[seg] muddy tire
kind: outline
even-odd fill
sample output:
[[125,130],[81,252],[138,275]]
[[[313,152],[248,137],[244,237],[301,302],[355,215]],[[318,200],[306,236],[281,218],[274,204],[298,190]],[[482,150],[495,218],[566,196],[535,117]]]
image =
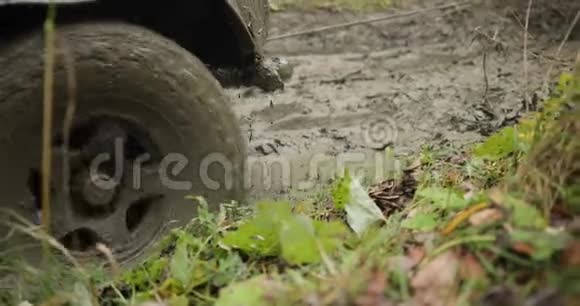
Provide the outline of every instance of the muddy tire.
[[[119,261],[129,263],[139,258],[170,227],[189,222],[196,214],[196,202],[184,198],[189,195],[205,197],[210,204],[244,200],[242,165],[247,151],[236,119],[220,86],[203,64],[188,52],[169,40],[139,27],[115,23],[62,25],[57,32],[57,59],[54,77],[54,108],[52,158],[51,234],[81,258],[93,258],[97,253],[93,247],[100,242],[110,247]],[[33,222],[38,222],[40,187],[43,93],[43,37],[39,32],[0,47],[0,167],[0,193],[2,197],[3,223],[15,221],[7,216],[5,209],[14,212]],[[36,262],[37,247],[16,233],[0,244],[1,251],[24,252],[24,256]],[[70,131],[65,133],[66,111],[72,104],[76,108]],[[11,233],[10,227],[4,224],[0,230],[1,238]],[[72,74],[76,82],[70,82]]]

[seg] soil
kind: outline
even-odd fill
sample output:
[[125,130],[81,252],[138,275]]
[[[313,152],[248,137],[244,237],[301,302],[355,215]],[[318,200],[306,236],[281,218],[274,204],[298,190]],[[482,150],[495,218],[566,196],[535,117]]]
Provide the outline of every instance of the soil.
[[[508,11],[475,5],[463,10],[445,10],[403,19],[358,26],[291,38],[270,41],[266,46],[268,56],[283,57],[294,67],[294,74],[287,82],[284,90],[273,93],[265,93],[253,88],[233,89],[229,91],[249,141],[252,161],[275,170],[271,177],[261,177],[255,172],[248,178],[255,195],[284,195],[289,190],[317,191],[317,185],[307,184],[306,179],[323,182],[331,178],[344,160],[358,160],[352,165],[361,169],[377,169],[376,164],[385,148],[392,148],[397,155],[417,154],[423,146],[448,146],[456,148],[479,141],[501,127],[514,123],[525,110],[527,91],[529,109],[535,108],[559,73],[568,68],[580,47],[579,41],[568,42],[558,55],[557,50],[566,31],[560,27],[532,33],[528,42],[527,83],[524,71],[523,48],[524,28]],[[341,11],[313,11],[291,10],[272,14],[271,36],[345,22],[444,4],[444,1],[407,1],[405,6],[365,15]],[[322,155],[331,158],[322,172],[316,170],[324,165],[320,162]],[[371,179],[379,178],[379,174],[364,172]],[[273,182],[273,186],[263,185],[263,178]]]

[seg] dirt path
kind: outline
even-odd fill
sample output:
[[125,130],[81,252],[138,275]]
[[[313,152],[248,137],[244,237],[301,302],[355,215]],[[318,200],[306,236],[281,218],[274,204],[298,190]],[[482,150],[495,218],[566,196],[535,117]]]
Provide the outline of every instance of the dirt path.
[[[269,94],[246,88],[232,90],[231,95],[249,140],[250,155],[261,165],[276,170],[268,180],[273,186],[262,185],[257,171],[251,175],[254,195],[283,194],[290,189],[312,192],[317,189],[303,180],[314,177],[321,182],[333,176],[332,170],[340,166],[340,160],[359,160],[352,165],[366,169],[375,169],[375,154],[391,146],[397,154],[417,153],[423,145],[447,145],[457,147],[478,141],[495,130],[516,120],[523,110],[524,90],[522,39],[524,30],[512,20],[493,11],[469,9],[464,11],[430,15],[396,22],[380,23],[272,42],[267,45],[267,53],[285,58],[295,67],[293,77],[287,82],[285,91]],[[568,44],[557,61],[553,59],[562,33],[532,36],[530,43],[531,53],[528,66],[530,94],[534,102],[545,93],[541,89],[550,65],[554,65],[554,72],[560,72],[572,59],[579,46],[578,42]],[[272,15],[273,35],[358,19],[354,14],[320,11],[312,12],[288,11]],[[323,172],[317,171],[322,155],[333,158]],[[474,39],[478,32],[487,34],[494,41],[481,37]],[[432,6],[442,1],[424,1],[423,6]],[[484,54],[486,58],[485,74],[483,68]]]

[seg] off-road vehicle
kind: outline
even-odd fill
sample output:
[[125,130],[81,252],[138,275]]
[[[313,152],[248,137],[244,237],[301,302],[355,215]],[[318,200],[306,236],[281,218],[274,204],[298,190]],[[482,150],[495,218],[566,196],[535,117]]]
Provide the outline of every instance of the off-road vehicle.
[[[261,49],[268,32],[268,2],[264,0],[55,0],[56,9],[54,53],[46,45],[44,26],[49,6],[49,0],[0,0],[0,185],[1,209],[0,248],[5,256],[11,254],[37,260],[41,253],[37,242],[12,226],[21,215],[32,225],[40,224],[41,218],[50,218],[50,234],[79,258],[93,258],[98,253],[93,246],[101,243],[110,248],[118,262],[130,262],[139,257],[169,228],[189,222],[195,216],[197,203],[186,196],[201,196],[211,203],[243,201],[245,192],[242,175],[246,149],[236,117],[223,90],[224,85],[255,83],[267,90],[279,86],[276,73],[265,67]],[[52,123],[51,135],[50,216],[41,215],[42,157],[45,105],[48,93],[52,96]],[[54,73],[45,78],[46,64],[53,55],[55,60]]]

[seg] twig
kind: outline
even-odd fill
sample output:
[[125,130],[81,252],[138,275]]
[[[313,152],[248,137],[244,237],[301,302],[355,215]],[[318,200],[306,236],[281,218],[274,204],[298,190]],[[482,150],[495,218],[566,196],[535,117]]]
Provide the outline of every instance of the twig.
[[121,270],[120,271],[120,266],[118,262],[114,257],[113,253],[111,249],[105,245],[101,243],[97,243],[96,246],[97,251],[98,251],[103,255],[104,255],[110,266],[113,277],[115,277],[119,275]]
[[[511,13],[513,17],[517,22],[520,27],[521,27],[523,31],[527,32],[525,28],[525,26],[517,15],[515,11],[514,10],[510,10]],[[529,37],[532,39],[534,39],[534,36],[528,32]]]
[[580,11],[579,9],[575,17],[569,27],[567,31],[565,36],[559,46],[556,55],[556,57],[558,57],[565,45],[572,33],[572,32],[574,29],[580,18]]
[[443,5],[430,8],[412,11],[384,16],[368,19],[360,20],[332,25],[322,27],[308,30],[291,33],[283,34],[276,36],[268,38],[268,41],[271,41],[312,34],[333,30],[341,28],[345,28],[358,25],[363,25],[381,21],[384,21],[409,17],[413,16],[427,13],[433,11],[441,10],[449,8],[464,9],[471,6],[471,4],[467,2],[457,2],[449,4]]
[[42,184],[41,188],[42,192],[42,224],[45,231],[50,232],[50,199],[51,195],[50,184],[52,155],[51,146],[52,139],[53,101],[53,91],[54,77],[53,79],[55,56],[55,22],[56,9],[53,1],[50,1],[47,18],[44,25],[45,37],[45,45],[44,62],[45,60],[44,75],[43,102],[43,129],[42,152]]
[[483,52],[483,55],[482,66],[484,77],[484,81],[485,85],[483,98],[486,103],[491,110],[491,106],[487,98],[489,90],[489,81],[487,71],[487,50]]
[[476,34],[473,39],[471,43],[480,37],[485,38],[484,46],[482,63],[482,67],[484,79],[484,88],[483,101],[489,109],[489,111],[493,111],[493,107],[488,99],[489,87],[489,79],[487,70],[488,58],[488,53],[492,48],[496,50],[503,50],[505,47],[503,43],[497,39],[499,34],[497,28],[494,32],[493,36],[488,35],[488,34],[481,31],[479,27],[475,29]]
[[527,9],[526,14],[525,24],[524,41],[524,52],[523,56],[524,66],[524,89],[525,109],[528,113],[530,106],[530,100],[528,94],[528,38],[529,22],[533,0],[529,0]]
[[355,70],[357,71],[350,72],[338,78],[327,80],[322,80],[321,79],[320,84],[343,84],[347,81],[353,77],[362,73],[362,70]]
[[[572,33],[573,30],[580,20],[580,11],[579,9],[575,17],[569,27],[565,36],[559,46],[555,55],[555,60],[558,60],[561,52]],[[553,61],[550,65],[545,78],[545,83],[543,84],[547,85],[549,79],[551,74],[554,67],[554,63]]]
[[2,224],[13,229],[17,231],[25,234],[37,240],[45,242],[49,246],[59,251],[83,276],[87,275],[85,271],[77,260],[61,243],[41,229],[37,228],[25,218],[13,211],[8,209],[4,209],[0,208],[0,213],[4,214],[14,219],[18,223],[12,222],[2,222]]
[[[67,77],[68,99],[63,128],[63,159],[63,190],[68,195],[70,192],[70,188],[69,184],[70,180],[70,162],[69,158],[70,142],[70,135],[73,121],[76,110],[76,103],[77,85],[74,56],[67,44],[66,40],[60,38],[59,44],[63,53],[65,68]],[[66,202],[69,196],[65,196],[64,199]],[[67,203],[64,203],[66,207]]]

